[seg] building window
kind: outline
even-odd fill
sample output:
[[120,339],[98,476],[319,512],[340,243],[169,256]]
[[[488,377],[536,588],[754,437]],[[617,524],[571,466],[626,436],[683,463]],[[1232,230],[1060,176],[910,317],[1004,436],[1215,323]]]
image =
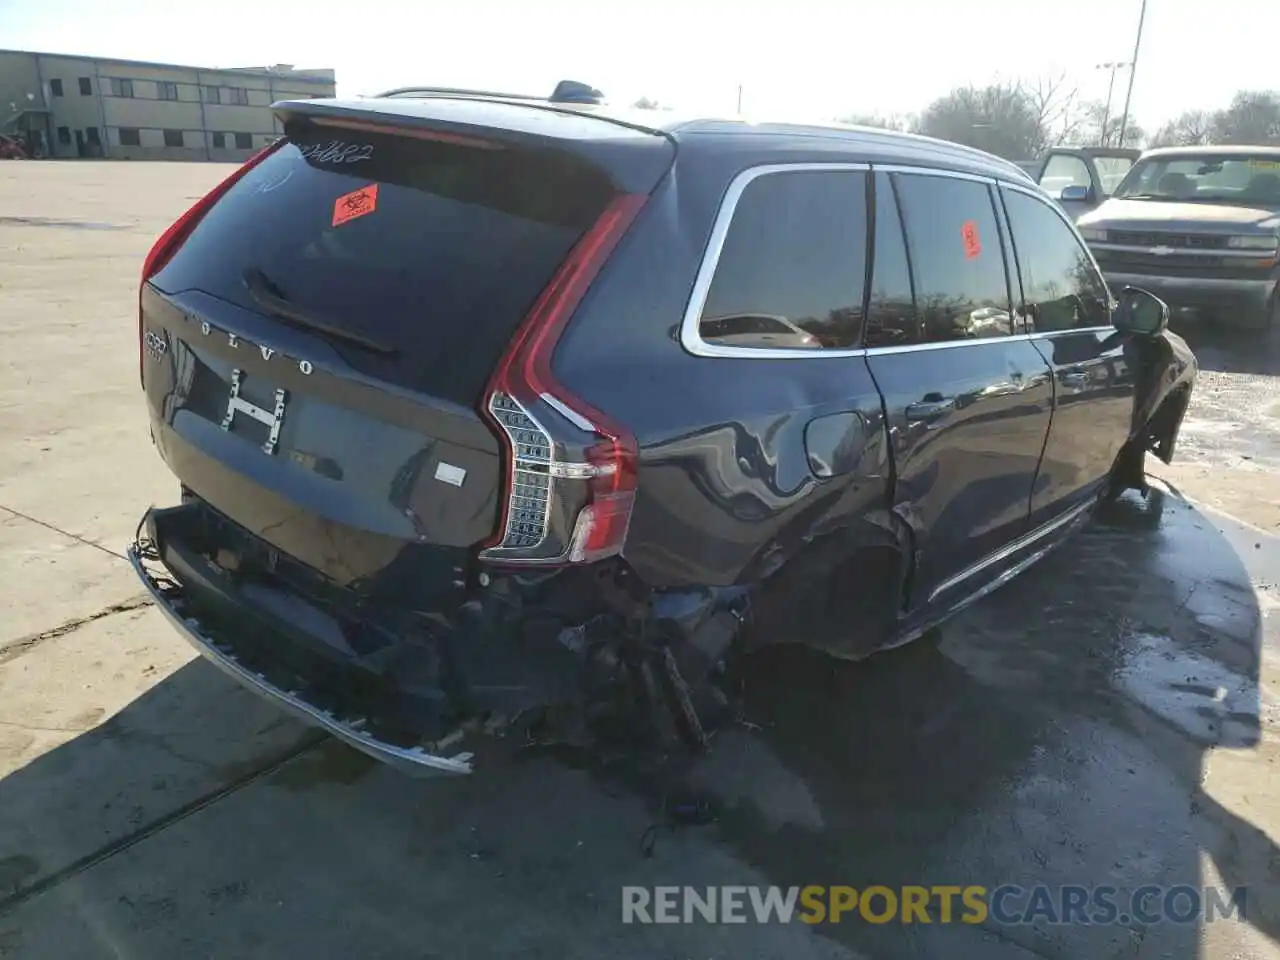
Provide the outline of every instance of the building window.
[[164,100],[171,100],[175,101],[179,99],[177,86],[176,82],[160,81],[157,83],[159,99]]
[[221,102],[221,89],[216,86],[207,86],[203,88],[204,90],[204,102],[216,104]]
[[111,95],[115,97],[128,98],[133,98],[134,94],[133,89],[132,80],[128,79],[114,78],[110,78],[110,85]]
[[138,128],[122,128],[118,128],[118,141],[121,146],[140,146],[140,134]]
[[167,129],[163,131],[164,145],[167,147],[184,147],[183,131]]
[[235,133],[235,144],[237,149],[248,149],[252,148],[252,135],[248,133]]
[[79,87],[79,91],[81,95],[92,95],[92,90],[91,81],[89,77],[78,77]]
[[59,142],[63,144],[71,144],[71,135],[70,128],[66,126],[59,126],[57,129],[57,137]]
[[60,97],[64,96],[63,84],[61,79],[50,79],[50,92],[52,97]]
[[223,132],[214,132],[212,135],[212,147],[218,149],[225,149],[226,145],[226,134]]
[[228,87],[229,103],[235,105],[248,105],[249,101],[247,88]]
[[86,133],[87,141],[92,144],[100,144],[100,134],[98,128],[94,127],[86,128]]

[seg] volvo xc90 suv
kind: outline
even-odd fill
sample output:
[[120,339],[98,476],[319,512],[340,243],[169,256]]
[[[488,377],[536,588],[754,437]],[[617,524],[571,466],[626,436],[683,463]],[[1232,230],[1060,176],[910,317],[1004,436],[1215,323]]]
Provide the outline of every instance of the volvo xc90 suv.
[[191,208],[157,242],[144,264],[139,303],[140,373],[156,447],[181,484],[178,505],[146,511],[130,557],[152,596],[192,645],[238,681],[367,753],[416,773],[467,774],[493,732],[592,739],[638,734],[638,744],[707,746],[709,729],[732,710],[734,662],[763,643],[803,643],[851,660],[908,641],[1027,566],[1085,520],[1099,500],[1142,484],[1145,452],[1171,458],[1197,367],[1158,299],[1137,289],[1111,294],[1069,217],[1014,165],[954,144],[883,131],[714,120],[427,87],[372,99],[281,102],[273,107],[286,132]]

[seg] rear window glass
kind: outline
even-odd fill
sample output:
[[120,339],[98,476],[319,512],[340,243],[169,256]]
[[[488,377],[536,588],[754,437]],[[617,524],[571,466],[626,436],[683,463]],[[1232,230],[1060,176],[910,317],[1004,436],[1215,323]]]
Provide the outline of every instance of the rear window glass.
[[290,140],[235,184],[207,215],[153,282],[166,293],[200,290],[261,313],[267,312],[250,293],[244,278],[250,273],[269,282],[270,290],[304,315],[395,348],[395,356],[384,356],[334,340],[334,348],[363,372],[463,404],[474,404],[516,327],[571,248],[606,206],[614,191],[602,172],[564,154],[497,147],[486,148],[414,138],[313,127]]
[[855,347],[860,343],[866,266],[866,180],[863,171],[788,171],[759,176],[748,184],[736,205],[701,315],[699,331],[703,341],[732,347],[819,350]]

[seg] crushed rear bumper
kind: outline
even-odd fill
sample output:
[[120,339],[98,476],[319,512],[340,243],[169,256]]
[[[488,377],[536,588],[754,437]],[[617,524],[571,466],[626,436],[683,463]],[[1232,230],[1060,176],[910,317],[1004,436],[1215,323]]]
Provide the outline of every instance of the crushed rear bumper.
[[130,563],[157,606],[180,633],[205,659],[248,689],[310,725],[316,726],[360,751],[413,776],[454,776],[472,773],[472,753],[432,751],[420,745],[398,743],[379,735],[367,716],[342,716],[341,711],[295,689],[287,672],[249,663],[235,650],[229,631],[202,615],[206,605],[194,599],[216,598],[227,604],[236,600],[225,584],[218,584],[215,570],[200,570],[198,560],[179,545],[167,543],[156,521],[167,512],[151,510],[144,519],[139,534],[127,552]]

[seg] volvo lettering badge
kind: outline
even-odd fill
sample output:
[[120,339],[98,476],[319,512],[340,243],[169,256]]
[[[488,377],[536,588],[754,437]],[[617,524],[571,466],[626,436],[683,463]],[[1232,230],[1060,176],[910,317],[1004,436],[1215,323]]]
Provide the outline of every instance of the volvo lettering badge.
[[[258,348],[263,360],[270,360],[277,352],[275,348],[265,345],[259,345]],[[215,332],[224,333],[214,327],[207,320],[200,323],[200,331],[203,336],[209,336]],[[301,360],[296,363],[302,375],[311,375],[314,368],[312,363],[307,360]],[[228,346],[234,349],[238,349],[242,341],[239,335],[232,333],[226,333]]]

